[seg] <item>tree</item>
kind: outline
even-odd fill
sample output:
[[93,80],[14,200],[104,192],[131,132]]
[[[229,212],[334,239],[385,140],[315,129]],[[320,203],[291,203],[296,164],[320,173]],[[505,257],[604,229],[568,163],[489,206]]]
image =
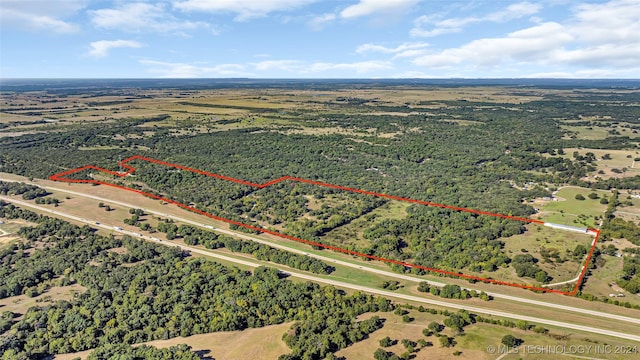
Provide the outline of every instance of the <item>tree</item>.
[[529,325],[526,321],[522,320],[518,320],[517,322],[516,320],[516,327],[522,330],[528,330],[530,326]]
[[391,355],[391,353],[387,352],[387,351],[381,348],[378,348],[374,353],[374,359],[377,360],[386,360],[390,359]]
[[460,286],[453,284],[446,284],[442,289],[440,293],[440,296],[446,298],[458,298],[461,292],[461,290]]
[[594,192],[590,193],[588,196],[589,198],[594,200],[599,198],[598,194]]
[[577,244],[572,253],[574,257],[580,257],[584,256],[588,252],[587,248],[583,245],[581,244]]
[[440,336],[439,338],[440,346],[443,347],[447,348],[450,347],[455,346],[455,342],[453,338],[446,336]]
[[522,340],[517,338],[512,335],[508,334],[510,335],[506,335],[502,338],[501,343],[509,347],[514,347],[520,345],[522,342]]
[[434,321],[435,322],[431,322],[428,326],[428,329],[434,332],[435,333],[439,333],[442,329],[442,325]]
[[406,310],[402,308],[396,308],[396,310],[394,312],[395,315],[403,316],[408,314],[410,313]]
[[402,345],[407,349],[407,351],[411,353],[415,351],[415,347],[417,346],[417,343],[408,339],[404,339],[402,340],[401,341]]
[[576,194],[575,197],[575,199],[581,201],[585,200],[585,197],[581,194]]
[[536,272],[535,276],[535,280],[541,283],[545,283],[549,281],[549,277],[547,273],[543,270],[539,270],[541,271]]
[[417,290],[421,292],[429,292],[430,288],[428,282],[424,282],[424,281],[419,283]]
[[394,342],[389,336],[386,336],[386,337],[380,340],[380,346],[385,347],[393,346]]

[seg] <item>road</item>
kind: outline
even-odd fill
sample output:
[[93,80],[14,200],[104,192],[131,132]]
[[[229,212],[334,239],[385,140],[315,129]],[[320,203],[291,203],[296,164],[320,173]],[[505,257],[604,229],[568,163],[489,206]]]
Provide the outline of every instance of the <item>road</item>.
[[[458,304],[415,296],[400,294],[392,292],[319,277],[294,271],[279,269],[281,272],[297,278],[330,285],[378,295],[386,297],[456,309],[464,309],[470,312],[526,321],[536,323],[599,334],[640,342],[640,335],[628,334],[586,326],[516,314],[472,306]],[[169,246],[178,246],[184,250],[251,267],[258,267],[262,264],[227,256],[208,250],[201,249],[186,245],[167,242],[155,238],[119,228],[115,226],[96,222],[88,219],[40,206],[24,201],[5,196],[0,196],[2,200],[26,207],[38,209],[40,211],[84,223],[90,224],[94,227],[98,227]]]
[[[207,228],[207,229],[244,239],[259,242],[270,246],[276,248],[313,257],[323,261],[353,268],[401,280],[416,282],[421,282],[426,279],[417,277],[369,267],[365,265],[360,265],[294,249],[253,236],[228,230],[216,228],[212,229],[209,225],[180,217],[148,209],[142,209],[143,211],[157,215],[190,225]],[[635,318],[576,307],[558,304],[503,294],[495,292],[485,292],[489,295],[493,297],[517,302],[560,310],[600,317],[611,320],[628,322],[640,325],[640,318]],[[42,186],[41,184],[30,182],[24,182],[49,190],[62,192],[129,208],[140,208],[139,205],[132,204],[61,188],[49,186]],[[445,283],[428,280],[430,285],[442,287]],[[7,180],[0,178],[1,181],[20,182],[13,180]],[[14,198],[5,198],[9,201],[15,201]],[[474,290],[472,288],[464,287],[470,290]],[[25,202],[29,206],[34,206]]]

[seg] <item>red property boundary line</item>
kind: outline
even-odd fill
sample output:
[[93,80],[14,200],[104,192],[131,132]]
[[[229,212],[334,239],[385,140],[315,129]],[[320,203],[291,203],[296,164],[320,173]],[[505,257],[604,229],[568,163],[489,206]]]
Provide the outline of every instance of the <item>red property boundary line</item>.
[[282,238],[347,254],[392,264],[448,275],[465,279],[538,291],[556,293],[573,296],[578,292],[581,283],[586,275],[588,265],[594,252],[600,232],[596,229],[588,229],[596,234],[596,235],[586,259],[576,285],[572,291],[565,291],[503,281],[433,268],[391,259],[366,254],[334,246],[320,243],[288,235],[264,228],[243,223],[214,215],[182,203],[140,190],[102,181],[90,179],[73,179],[65,177],[86,170],[95,170],[119,177],[124,177],[132,173],[137,169],[127,163],[134,160],[140,160],[220,179],[261,189],[283,181],[293,181],[358,193],[405,202],[446,209],[508,219],[530,223],[545,224],[541,220],[525,218],[442,204],[385,194],[306,179],[286,176],[260,184],[200,170],[151,158],[135,155],[119,162],[128,171],[120,173],[92,165],[87,165],[55,174],[49,177],[50,180],[72,183],[88,183],[108,186],[140,194],[148,197],[166,202],[213,219]]

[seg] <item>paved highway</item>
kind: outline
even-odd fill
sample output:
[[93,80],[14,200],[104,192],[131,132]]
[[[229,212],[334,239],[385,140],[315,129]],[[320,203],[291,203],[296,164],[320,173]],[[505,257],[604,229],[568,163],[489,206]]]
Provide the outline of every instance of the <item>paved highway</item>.
[[[180,217],[148,209],[142,209],[146,212],[172,219],[176,221],[200,227],[204,227],[210,230],[261,243],[277,248],[296,253],[302,254],[322,260],[326,262],[345,266],[402,280],[417,282],[425,281],[425,279],[414,276],[406,275],[369,267],[365,265],[360,265],[315,254],[309,253],[265,240],[258,237],[245,234],[217,228],[213,228],[209,225]],[[640,325],[640,318],[635,318],[576,307],[564,305],[503,294],[495,292],[485,292],[491,296],[497,298],[539,306],[604,318],[611,320],[628,322]],[[140,208],[139,205],[117,201],[101,197],[57,187],[43,186],[38,183],[24,182],[53,191],[57,191],[75,195],[121,206],[128,208]],[[442,287],[445,283],[428,280],[429,284]],[[6,180],[0,178],[1,181],[19,182],[14,180]],[[6,198],[10,201],[16,201],[12,198]]]
[[[331,285],[383,296],[384,297],[399,299],[456,309],[465,309],[470,312],[490,315],[554,326],[575,330],[605,335],[640,342],[640,336],[586,326],[516,314],[500,311],[430,299],[416,296],[400,294],[388,291],[322,278],[300,272],[278,269],[284,273],[302,279]],[[169,246],[178,246],[184,250],[252,267],[257,267],[262,264],[223,255],[212,251],[164,241],[138,233],[122,229],[116,226],[101,223],[41,206],[24,201],[1,195],[0,199],[19,205],[37,209],[43,212],[89,224],[123,234],[125,234]]]

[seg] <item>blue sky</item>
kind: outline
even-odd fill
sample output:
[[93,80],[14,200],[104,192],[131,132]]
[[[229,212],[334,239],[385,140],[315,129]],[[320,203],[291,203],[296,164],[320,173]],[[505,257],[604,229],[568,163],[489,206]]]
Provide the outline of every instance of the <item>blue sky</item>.
[[585,1],[563,0],[520,1],[430,0],[162,0],[155,1],[120,0],[0,0],[0,78],[11,78],[218,77],[287,78],[398,78],[413,77],[436,78],[458,77],[477,78],[548,77],[571,78],[640,78],[640,0]]

